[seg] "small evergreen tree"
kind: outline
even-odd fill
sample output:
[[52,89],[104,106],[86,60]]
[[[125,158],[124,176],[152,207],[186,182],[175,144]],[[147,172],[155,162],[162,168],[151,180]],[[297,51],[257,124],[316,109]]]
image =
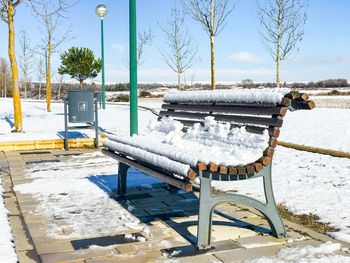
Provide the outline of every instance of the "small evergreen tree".
[[80,85],[80,89],[82,89],[84,81],[89,78],[95,78],[102,69],[102,63],[100,58],[95,59],[93,52],[89,48],[84,48],[72,47],[61,55],[61,65],[58,70],[58,73],[62,75],[67,74],[73,78],[79,81]]

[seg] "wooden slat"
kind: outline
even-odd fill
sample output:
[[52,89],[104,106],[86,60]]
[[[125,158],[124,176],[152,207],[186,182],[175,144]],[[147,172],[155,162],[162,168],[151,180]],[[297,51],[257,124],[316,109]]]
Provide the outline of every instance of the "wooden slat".
[[163,104],[162,109],[183,111],[190,112],[188,111],[195,112],[208,112],[231,113],[241,114],[264,115],[280,115],[285,116],[287,108],[279,106],[280,107],[273,106],[265,107],[257,105],[253,106],[248,106],[226,105],[218,105],[184,104]]
[[300,99],[305,100],[303,101],[308,101],[309,99],[309,95],[305,93],[301,93],[300,95]]
[[292,102],[293,101],[289,98],[285,97],[283,99],[282,97],[281,105],[282,105],[289,108],[291,106]]
[[238,173],[240,175],[248,174],[247,173],[246,167],[237,167]]
[[248,165],[247,167],[246,165],[247,174],[250,174],[255,173],[255,167],[252,165]]
[[161,173],[141,164],[136,161],[123,157],[109,150],[102,149],[102,153],[106,155],[111,157],[127,165],[145,173],[153,176],[167,183],[179,188],[183,189],[187,192],[191,192],[192,190],[192,185],[190,182],[186,182],[179,179],[177,179]]
[[274,148],[273,147],[269,147],[264,151],[263,155],[267,157],[273,157],[274,152]]
[[273,147],[274,149],[276,147],[278,143],[277,139],[276,139],[272,137],[269,141],[269,146]]
[[231,166],[228,167],[229,171],[229,174],[232,175],[237,175],[238,174],[238,170],[237,167]]
[[263,169],[263,165],[260,163],[253,163],[252,165],[254,166],[255,170],[257,173],[261,171]]
[[269,157],[264,156],[260,158],[259,161],[261,163],[265,166],[269,165],[271,162],[271,158]]
[[298,91],[291,91],[291,92],[285,95],[285,97],[293,100],[299,98],[300,98],[301,95],[300,94]]
[[197,173],[195,172],[191,169],[190,169],[187,174],[187,178],[191,180],[193,180],[197,177]]
[[219,173],[224,174],[228,174],[228,167],[224,166],[219,166]]
[[218,165],[214,163],[209,163],[208,166],[208,170],[210,170],[212,172],[217,172],[218,170]]
[[162,111],[161,110],[160,115],[161,116],[170,116],[191,119],[204,120],[205,117],[210,116],[214,117],[217,121],[226,121],[231,122],[251,124],[269,126],[277,127],[281,127],[283,122],[283,120],[282,119],[272,118],[263,118],[250,116],[228,115],[209,114],[199,113],[174,112]]
[[197,168],[200,172],[201,171],[207,170],[207,164],[202,162],[198,162],[197,164]]

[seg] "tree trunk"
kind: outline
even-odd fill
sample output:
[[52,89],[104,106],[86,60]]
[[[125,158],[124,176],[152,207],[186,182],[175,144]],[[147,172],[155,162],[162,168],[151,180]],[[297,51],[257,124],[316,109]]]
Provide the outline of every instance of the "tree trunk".
[[210,36],[210,42],[211,58],[211,85],[213,90],[215,90],[216,86],[215,79],[215,55],[214,40],[214,36]]
[[80,88],[82,91],[83,87],[83,81],[80,81]]
[[27,82],[25,82],[24,85],[25,94],[24,95],[24,99],[27,100]]
[[39,93],[38,98],[40,101],[41,97],[41,84],[42,86],[41,81],[40,79],[39,86]]
[[276,64],[276,88],[280,88],[280,63],[281,59],[280,54],[281,36],[281,11],[282,11],[280,6],[279,9],[280,7],[277,20],[278,26],[277,31],[278,29],[277,36],[277,40]]
[[181,78],[181,73],[180,72],[176,73],[178,74],[178,79],[177,80],[178,86],[178,90],[180,90]]
[[51,110],[51,72],[51,56],[52,50],[51,41],[50,37],[49,37],[47,49],[47,62],[46,81],[46,98],[47,108],[47,112],[50,112]]
[[5,75],[4,78],[5,82],[4,80],[4,88],[5,96],[3,97],[7,98],[7,83],[8,81],[6,77],[6,73]]
[[12,90],[13,96],[14,114],[14,118],[15,132],[21,132],[23,128],[22,125],[22,114],[20,96],[19,86],[18,79],[18,68],[15,55],[15,42],[14,17],[14,7],[12,1],[9,1],[9,5],[7,10],[8,22],[9,37],[8,46],[8,50],[11,67],[12,75]]
[[59,85],[58,90],[58,94],[57,99],[60,100],[61,95],[61,91],[62,81],[61,79]]

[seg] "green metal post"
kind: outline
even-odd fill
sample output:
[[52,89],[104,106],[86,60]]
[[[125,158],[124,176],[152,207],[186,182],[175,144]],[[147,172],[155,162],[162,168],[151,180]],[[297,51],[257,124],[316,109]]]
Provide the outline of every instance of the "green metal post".
[[129,15],[130,23],[129,21],[130,31],[130,88],[130,136],[138,134],[138,101],[137,72],[137,43],[136,20],[136,0],[129,0]]
[[104,29],[103,18],[101,18],[101,50],[102,68],[102,107],[104,110],[106,106],[105,103],[105,78],[104,61]]

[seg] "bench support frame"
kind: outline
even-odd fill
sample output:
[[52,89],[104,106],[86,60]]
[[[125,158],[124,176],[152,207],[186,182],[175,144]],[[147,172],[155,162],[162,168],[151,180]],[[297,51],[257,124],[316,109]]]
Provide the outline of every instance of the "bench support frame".
[[221,203],[232,203],[239,204],[254,208],[263,214],[267,220],[271,229],[273,236],[278,237],[286,236],[286,231],[284,225],[277,208],[274,197],[273,192],[271,176],[271,164],[261,171],[259,175],[263,177],[263,181],[265,197],[266,202],[264,203],[252,198],[243,195],[227,193],[215,196],[212,195],[211,183],[213,174],[209,171],[200,171],[199,175],[200,177],[200,201],[197,237],[197,249],[209,249],[211,246],[212,215],[215,207]]

